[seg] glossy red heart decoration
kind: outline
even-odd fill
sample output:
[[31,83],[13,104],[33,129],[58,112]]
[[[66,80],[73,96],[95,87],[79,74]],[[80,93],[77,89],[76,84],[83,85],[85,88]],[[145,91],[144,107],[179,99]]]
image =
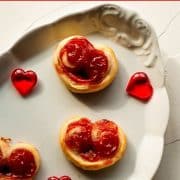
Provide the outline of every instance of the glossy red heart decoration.
[[146,73],[142,72],[135,72],[137,73],[133,74],[128,83],[127,88],[126,86],[126,91],[128,94],[129,95],[136,98],[137,99],[144,101],[148,101],[152,96],[153,92],[153,88],[148,77]]
[[48,180],[70,180],[72,179],[68,176],[63,176],[59,177],[54,176],[50,177],[49,176]]
[[51,176],[53,177],[49,177],[48,180],[59,180],[59,178],[55,176]]
[[25,71],[23,69],[17,68],[19,69],[15,69],[12,73],[11,76],[11,80],[14,86],[17,90],[22,96],[26,96],[30,93],[31,93],[37,82],[37,76],[35,72],[31,70]]

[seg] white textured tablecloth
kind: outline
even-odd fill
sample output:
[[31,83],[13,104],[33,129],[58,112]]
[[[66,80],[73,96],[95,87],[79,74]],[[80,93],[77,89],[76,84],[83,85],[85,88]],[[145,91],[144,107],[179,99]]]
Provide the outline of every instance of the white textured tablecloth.
[[[165,137],[165,148],[164,153],[160,167],[155,176],[154,180],[180,180],[180,169],[179,171],[180,163],[180,119],[179,121],[180,113],[180,67],[180,2],[115,2],[115,3],[125,7],[133,10],[137,12],[153,26],[157,34],[159,40],[159,44],[162,51],[166,57],[165,66],[167,70],[167,77],[166,82],[168,93],[170,100],[170,117],[168,126],[167,131]],[[2,52],[8,47],[29,28],[33,26],[42,19],[47,17],[50,13],[60,12],[63,7],[67,5],[72,5],[72,2],[0,2],[0,52]],[[79,3],[85,3],[88,7],[88,4],[95,4],[106,3],[104,2],[76,2]]]

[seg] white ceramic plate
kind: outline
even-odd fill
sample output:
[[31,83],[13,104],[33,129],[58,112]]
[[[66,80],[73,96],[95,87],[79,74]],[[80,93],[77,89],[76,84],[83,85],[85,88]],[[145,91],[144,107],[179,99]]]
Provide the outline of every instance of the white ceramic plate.
[[[112,5],[105,5],[91,10],[61,18],[55,22],[44,25],[30,32],[22,37],[16,44],[0,57],[0,128],[1,136],[10,137],[16,140],[27,141],[34,144],[39,149],[42,159],[41,168],[36,178],[38,180],[43,180],[52,175],[67,175],[71,176],[73,180],[135,180],[150,180],[153,176],[160,162],[163,150],[164,134],[167,124],[169,112],[169,104],[167,94],[164,85],[164,78],[163,69],[161,65],[161,57],[158,46],[156,37],[151,27],[134,13]],[[95,94],[81,95],[76,95],[69,92],[57,76],[52,63],[52,56],[56,46],[56,41],[73,34],[80,34],[85,35],[94,43],[106,44],[114,49],[116,55],[119,61],[120,69],[116,78],[112,85],[104,90]],[[114,166],[98,172],[85,172],[73,166],[65,157],[59,147],[58,140],[59,129],[66,120],[75,115],[79,115],[86,116],[93,120],[104,118],[111,119],[121,125],[127,135],[128,145],[127,151],[124,158]],[[125,90],[128,80],[133,73],[139,71],[145,71],[149,76],[154,88],[154,94],[151,100],[146,104],[127,96]],[[9,77],[10,71],[16,67],[21,67],[25,69],[31,69],[37,72],[39,79],[38,86],[32,94],[26,98],[22,98],[15,90],[12,85]]]

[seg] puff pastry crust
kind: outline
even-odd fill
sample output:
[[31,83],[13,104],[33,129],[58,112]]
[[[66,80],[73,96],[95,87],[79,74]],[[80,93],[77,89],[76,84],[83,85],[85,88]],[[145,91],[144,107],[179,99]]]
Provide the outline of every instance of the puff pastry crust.
[[[75,117],[65,123],[60,132],[59,142],[62,149],[68,160],[69,160],[75,165],[78,167],[82,168],[83,170],[87,170],[94,171],[98,170],[111,166],[115,163],[122,158],[126,150],[127,144],[126,137],[122,129],[118,126],[118,137],[120,141],[120,143],[114,155],[109,157],[105,157],[100,159],[96,161],[89,161],[85,159],[76,152],[70,148],[69,147],[66,142],[66,139],[65,141],[67,130],[70,123],[78,121],[83,118],[81,117]],[[92,129],[92,134],[94,133]]]
[[[35,165],[35,169],[33,172],[32,176],[26,177],[21,177],[18,175],[14,174],[11,172],[10,171],[7,175],[1,172],[0,173],[0,179],[3,180],[32,180],[35,175],[38,171],[40,166],[40,156],[38,150],[31,144],[23,142],[19,142],[14,144],[13,145],[11,139],[7,138],[0,137],[0,151],[1,155],[0,160],[0,167],[4,168],[3,167],[1,160],[2,161],[10,162],[9,158],[11,157],[13,153],[15,153],[20,150],[21,152],[20,154],[21,158],[24,154],[24,150],[26,155],[26,152],[28,152],[28,155],[32,156],[34,160]],[[14,159],[15,157],[19,162],[18,155],[14,155]],[[20,167],[15,167],[15,169],[18,169]],[[8,165],[9,164],[5,165],[8,166]],[[26,157],[25,158],[26,160]]]
[[106,58],[107,58],[108,64],[107,73],[106,71],[105,75],[101,81],[96,83],[79,83],[70,78],[63,70],[63,66],[62,62],[69,63],[67,59],[67,55],[65,52],[65,55],[61,57],[60,58],[60,53],[65,45],[73,39],[86,39],[85,37],[77,35],[73,36],[72,36],[65,39],[60,42],[54,54],[54,65],[58,75],[62,80],[65,84],[69,90],[75,93],[82,93],[80,94],[87,93],[91,93],[99,91],[111,84],[115,77],[117,73],[118,69],[118,62],[116,57],[112,49],[106,46],[102,45],[94,45],[94,48],[99,51],[103,52]]

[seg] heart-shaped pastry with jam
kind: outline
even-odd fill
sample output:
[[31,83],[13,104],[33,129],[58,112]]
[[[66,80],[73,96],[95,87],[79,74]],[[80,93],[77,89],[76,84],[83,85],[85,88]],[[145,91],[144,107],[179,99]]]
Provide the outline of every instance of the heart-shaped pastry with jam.
[[16,89],[22,96],[26,96],[31,93],[35,86],[37,82],[37,76],[35,72],[31,70],[25,71],[22,69],[18,68],[14,70],[11,75],[11,79],[12,83]]
[[99,120],[93,123],[89,119],[81,117],[76,117],[67,122],[61,130],[60,135],[60,144],[63,151],[69,160],[73,162],[77,166],[85,170],[99,170],[112,165],[122,158],[125,152],[126,148],[126,138],[124,133],[122,129],[116,124],[112,121],[105,119]]
[[26,143],[18,143],[11,145],[11,140],[6,138],[1,137],[0,140],[0,179],[3,180],[32,180],[35,175],[38,171],[40,164],[40,158],[39,154],[37,150],[33,145]]
[[54,64],[56,69],[59,76],[63,81],[69,90],[75,93],[90,93],[98,91],[103,89],[109,85],[112,82],[116,75],[118,70],[118,63],[115,55],[112,49],[108,47],[104,46],[96,46],[91,44],[85,37],[81,36],[71,36],[61,41],[58,46],[55,52],[54,59]]
[[126,92],[131,96],[142,101],[146,101],[150,100],[151,96],[152,98],[153,92],[153,88],[148,77],[146,73],[142,72],[137,72],[133,74],[130,79],[126,88]]

